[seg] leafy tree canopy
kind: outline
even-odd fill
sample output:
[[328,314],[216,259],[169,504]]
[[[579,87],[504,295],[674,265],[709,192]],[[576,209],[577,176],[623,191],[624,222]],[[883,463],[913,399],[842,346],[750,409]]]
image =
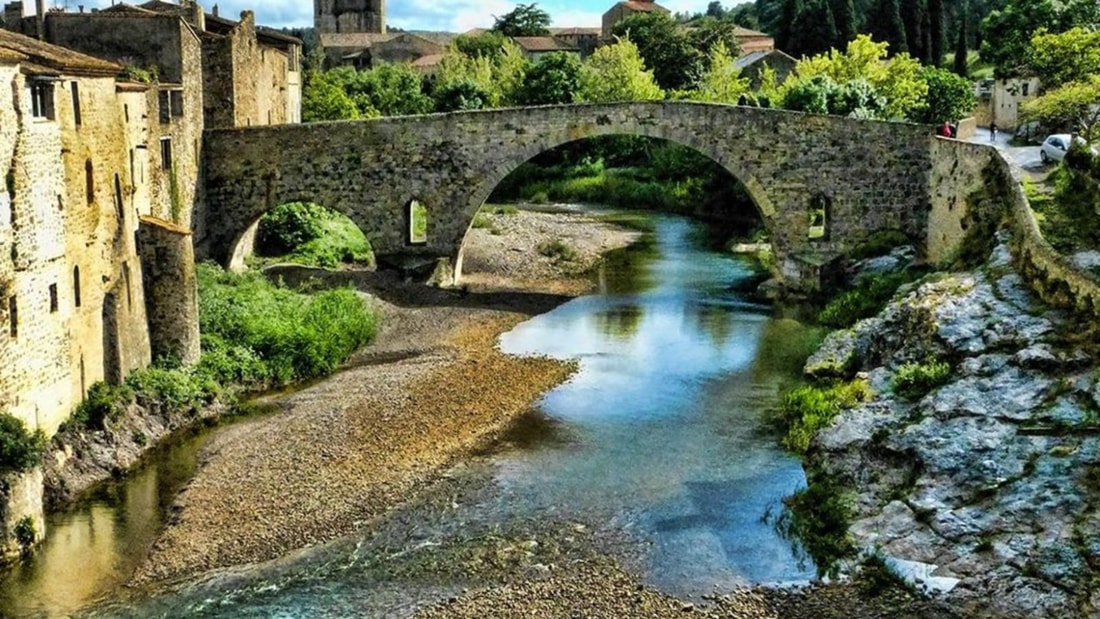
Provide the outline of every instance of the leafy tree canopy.
[[993,11],[984,19],[981,26],[983,37],[981,51],[982,59],[994,66],[996,76],[1000,78],[1014,77],[1023,73],[1028,63],[1028,52],[1033,36],[1042,30],[1052,33],[1061,33],[1078,26],[1093,29],[1100,27],[1100,4],[1093,0],[1069,0],[1065,2],[1050,0],[1009,0],[1002,9]]
[[517,94],[516,103],[523,105],[542,105],[571,103],[577,98],[580,88],[581,63],[574,53],[554,52],[544,56],[526,72],[522,86]]
[[501,54],[507,37],[497,31],[488,31],[474,35],[461,35],[455,38],[453,45],[460,52],[470,57],[485,56],[495,59]]
[[302,109],[302,118],[304,122],[315,122],[358,119],[364,117],[356,103],[350,96],[337,76],[330,76],[326,73],[309,73],[307,77],[303,94]]
[[708,60],[708,68],[700,81],[698,89],[690,98],[703,101],[735,104],[739,102],[742,96],[749,92],[749,80],[740,76],[740,71],[736,65],[734,56],[720,40],[714,47]]
[[668,90],[688,90],[695,86],[702,69],[703,54],[694,46],[686,30],[667,14],[655,11],[635,13],[616,24],[612,31],[615,36],[629,39],[639,52],[647,69],[652,72],[659,87]]
[[1043,89],[1054,89],[1072,82],[1086,80],[1089,76],[1100,75],[1100,29],[1091,30],[1080,27],[1075,27],[1063,33],[1053,34],[1041,29],[1032,39],[1026,57],[1028,72],[1041,78]]
[[495,18],[495,23],[492,30],[504,36],[510,37],[525,36],[546,36],[550,34],[549,28],[551,21],[550,15],[538,7],[537,3],[520,4],[512,11],[502,16]]
[[649,100],[655,100],[664,98],[664,92],[655,80],[652,72],[647,70],[637,47],[630,39],[620,39],[616,43],[599,48],[583,65],[580,76],[580,101],[603,102]]
[[1100,108],[1097,104],[1100,99],[1100,75],[1094,74],[1083,80],[1071,82],[1045,93],[1041,96],[1024,104],[1024,114],[1026,119],[1037,121],[1044,126],[1054,129],[1063,129],[1079,134],[1091,143],[1100,139]]
[[928,93],[925,99],[909,113],[909,119],[919,123],[938,124],[948,121],[956,121],[969,115],[974,109],[976,102],[971,81],[945,69],[926,67],[921,70],[920,76],[928,85]]

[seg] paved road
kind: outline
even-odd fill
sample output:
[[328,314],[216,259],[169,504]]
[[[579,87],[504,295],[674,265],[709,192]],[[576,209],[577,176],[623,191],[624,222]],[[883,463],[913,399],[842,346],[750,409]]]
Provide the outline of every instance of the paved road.
[[[994,146],[1004,153],[1009,162],[1030,172],[1044,172],[1046,167],[1041,160],[1039,146],[1013,146],[1009,144],[1009,140],[1012,136],[1009,132],[998,131]],[[989,129],[985,127],[979,127],[976,135],[968,140],[972,143],[983,144],[991,144]]]

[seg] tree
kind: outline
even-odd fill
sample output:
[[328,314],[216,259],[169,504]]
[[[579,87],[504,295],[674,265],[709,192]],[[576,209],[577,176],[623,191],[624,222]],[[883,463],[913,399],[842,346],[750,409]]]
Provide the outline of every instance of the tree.
[[976,104],[972,85],[969,80],[945,69],[930,67],[926,67],[921,70],[920,76],[928,84],[928,92],[923,102],[912,110],[908,117],[915,122],[930,124],[938,124],[948,121],[955,121],[972,113]]
[[702,56],[709,57],[716,45],[720,43],[725,46],[727,52],[735,56],[739,56],[740,46],[736,34],[737,24],[729,19],[718,19],[707,16],[692,22],[691,27],[688,31],[689,40],[694,48],[699,51]]
[[1100,75],[1091,75],[1086,80],[1071,82],[1052,90],[1024,104],[1024,113],[1027,120],[1037,121],[1044,126],[1052,128],[1063,128],[1077,133],[1089,141],[1100,140],[1100,108],[1097,104],[1100,99]]
[[1054,34],[1041,30],[1032,38],[1026,57],[1026,66],[1028,73],[1041,77],[1043,90],[1053,89],[1072,82],[1085,80],[1091,75],[1100,75],[1100,30],[1089,30],[1079,26],[1062,33]]
[[474,35],[459,35],[453,42],[455,49],[469,57],[486,56],[495,59],[499,56],[507,38],[498,31],[489,31]]
[[594,52],[582,66],[580,77],[580,101],[605,102],[647,100],[655,100],[663,98],[664,94],[651,72],[646,69],[637,46],[628,39],[620,39],[614,44],[601,47]]
[[344,87],[331,78],[320,72],[310,72],[306,77],[302,103],[302,121],[307,122],[317,122],[343,120],[353,120],[363,117],[357,104],[348,94]]
[[550,34],[549,28],[551,21],[550,15],[546,11],[539,9],[537,3],[530,4],[520,4],[512,11],[500,17],[496,17],[492,30],[508,37],[527,36],[546,36]]
[[775,19],[772,23],[771,29],[775,34],[775,41],[778,48],[797,57],[799,56],[791,51],[796,38],[793,26],[797,17],[805,11],[803,0],[784,0],[780,11],[775,14]]
[[898,0],[877,0],[868,18],[867,30],[875,40],[885,42],[889,45],[888,49],[891,56],[909,52],[906,36],[906,30],[901,18],[900,8]]
[[808,56],[827,51],[833,47],[838,35],[831,8],[827,0],[806,0],[802,10],[796,17],[792,26],[792,30],[798,33],[798,37],[793,37],[787,52],[795,57]]
[[1059,16],[1051,0],[1009,0],[1004,9],[991,12],[982,22],[983,42],[981,48],[981,56],[983,60],[993,65],[995,76],[1001,78],[1018,76],[1025,64],[1029,45],[1034,33],[1043,28],[1054,31],[1058,31]]
[[581,64],[576,55],[564,52],[554,52],[544,56],[526,73],[522,87],[517,96],[517,102],[521,105],[541,105],[570,103],[576,100],[580,87],[580,78]]
[[446,112],[482,109],[489,106],[491,95],[481,85],[468,80],[447,83],[435,91],[436,109],[441,112]]
[[901,20],[905,28],[905,38],[909,54],[926,64],[928,63],[928,47],[925,43],[927,38],[927,13],[926,0],[909,0],[899,3]]
[[927,6],[930,25],[928,32],[930,39],[930,48],[931,64],[934,66],[940,66],[943,62],[945,51],[945,38],[944,29],[945,17],[944,13],[943,0],[927,0]]
[[854,80],[864,80],[873,87],[875,92],[885,98],[884,118],[903,118],[926,97],[928,85],[920,77],[921,64],[906,54],[900,54],[886,60],[888,44],[876,42],[867,35],[860,35],[842,52],[835,50],[799,61],[791,77],[783,84],[779,94],[780,99],[785,99],[787,92],[801,82],[819,75],[828,76],[835,84],[842,85]]
[[653,74],[659,86],[666,90],[688,90],[695,87],[702,69],[703,55],[692,44],[685,29],[668,15],[659,11],[636,12],[616,24],[612,31],[615,36],[628,38],[637,48],[646,66]]
[[420,73],[410,66],[403,64],[384,64],[368,71],[356,71],[350,68],[342,67],[329,72],[334,76],[342,76],[341,86],[356,104],[362,114],[369,116],[372,109],[382,116],[410,115],[430,113],[434,107],[434,102],[424,91],[423,79]]
[[833,0],[832,9],[835,26],[837,35],[833,47],[841,49],[847,46],[848,42],[855,39],[858,33],[857,26],[855,8],[852,0]]
[[748,79],[740,76],[740,71],[736,64],[736,60],[723,43],[719,41],[712,51],[708,64],[708,69],[702,77],[698,91],[694,94],[693,98],[703,101],[726,103],[738,103],[741,97],[749,91],[750,84]]
[[968,18],[967,13],[968,3],[964,0],[963,11],[963,16],[959,23],[959,28],[956,41],[954,63],[954,71],[961,77],[969,77],[968,61],[969,51],[967,40],[967,22]]
[[507,40],[502,47],[502,52],[493,64],[492,71],[495,100],[494,105],[503,105],[516,104],[520,92],[524,86],[526,73],[531,69],[531,62],[515,42],[511,40]]

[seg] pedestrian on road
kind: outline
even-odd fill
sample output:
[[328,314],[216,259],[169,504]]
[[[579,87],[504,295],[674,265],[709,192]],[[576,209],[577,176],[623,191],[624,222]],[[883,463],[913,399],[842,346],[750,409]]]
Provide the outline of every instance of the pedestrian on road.
[[995,143],[997,136],[997,127],[995,123],[991,121],[990,130],[990,141]]

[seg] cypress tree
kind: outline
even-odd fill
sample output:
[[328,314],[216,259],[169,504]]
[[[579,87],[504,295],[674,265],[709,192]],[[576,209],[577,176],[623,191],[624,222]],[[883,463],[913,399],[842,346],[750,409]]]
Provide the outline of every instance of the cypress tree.
[[926,50],[924,44],[925,7],[924,0],[907,0],[899,4],[899,9],[904,26],[908,52],[923,63],[926,58]]
[[776,34],[775,38],[777,47],[795,57],[799,57],[792,45],[795,38],[793,27],[796,19],[806,10],[802,0],[784,0],[776,26]]
[[837,35],[835,47],[840,50],[846,49],[847,43],[855,39],[858,33],[855,11],[853,0],[834,0],[832,9]]
[[893,55],[908,52],[909,48],[907,43],[905,26],[902,21],[898,0],[878,0],[875,5],[868,19],[867,29],[876,41],[889,43],[889,54]]
[[967,27],[969,16],[968,3],[964,0],[959,21],[959,26],[955,49],[954,68],[955,73],[963,77],[968,77],[968,56],[967,33]]
[[793,37],[791,48],[795,52],[787,51],[796,57],[813,55],[827,51],[833,47],[838,37],[837,29],[829,2],[825,0],[808,0],[804,7],[802,12],[797,15],[792,25]]
[[943,0],[927,0],[928,4],[928,12],[930,23],[929,33],[930,41],[930,53],[933,66],[940,66],[943,61],[945,50],[945,39],[944,28],[945,18]]

